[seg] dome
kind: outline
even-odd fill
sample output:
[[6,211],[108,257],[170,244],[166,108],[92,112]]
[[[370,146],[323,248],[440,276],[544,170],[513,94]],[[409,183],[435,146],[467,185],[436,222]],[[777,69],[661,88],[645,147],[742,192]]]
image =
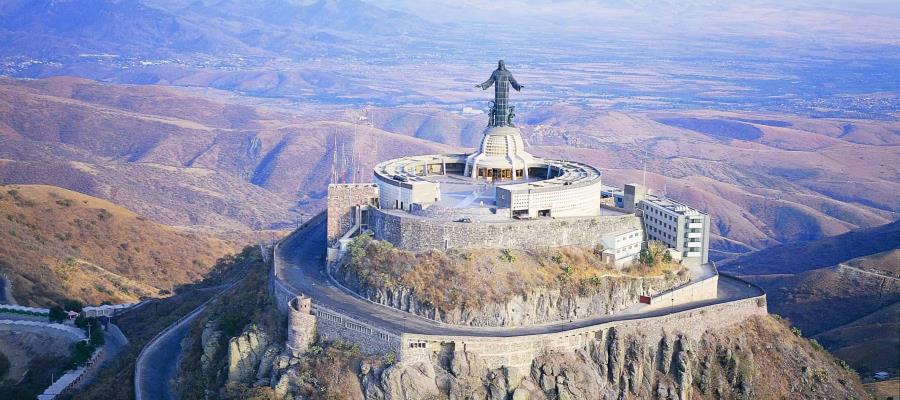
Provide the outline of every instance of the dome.
[[[467,157],[466,174],[473,177],[483,176],[499,176],[505,179],[511,179],[526,178],[528,165],[535,163],[535,158],[525,150],[524,141],[518,128],[511,126],[497,126],[486,129],[478,150]],[[502,171],[499,175],[492,170]],[[484,169],[490,169],[490,175]],[[483,169],[480,173],[478,168]]]

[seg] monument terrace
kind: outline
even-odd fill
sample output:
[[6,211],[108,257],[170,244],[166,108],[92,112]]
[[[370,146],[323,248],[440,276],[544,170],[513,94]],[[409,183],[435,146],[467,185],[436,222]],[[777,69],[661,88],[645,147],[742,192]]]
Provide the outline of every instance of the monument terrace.
[[[335,184],[328,186],[328,235],[329,259],[336,260],[354,235],[366,231],[403,249],[418,251],[429,249],[472,248],[498,248],[521,249],[575,245],[603,248],[605,259],[622,266],[635,258],[650,237],[672,246],[672,255],[690,264],[703,264],[707,261],[709,218],[704,213],[688,208],[650,207],[670,200],[648,195],[640,185],[627,185],[627,197],[624,190],[603,186],[601,171],[592,166],[572,161],[543,158],[530,154],[515,121],[515,107],[509,103],[510,88],[519,92],[523,88],[501,60],[487,81],[474,86],[484,90],[494,87],[488,121],[478,148],[470,153],[415,155],[385,161],[374,167],[372,184]],[[682,216],[659,215],[658,209],[669,210]],[[651,219],[641,219],[647,210],[654,213]],[[652,224],[650,233],[644,226]]]

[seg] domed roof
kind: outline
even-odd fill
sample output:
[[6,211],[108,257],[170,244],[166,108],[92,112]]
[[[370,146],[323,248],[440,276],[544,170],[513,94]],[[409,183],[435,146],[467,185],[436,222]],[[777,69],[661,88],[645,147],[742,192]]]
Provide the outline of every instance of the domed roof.
[[489,128],[485,131],[478,150],[469,156],[467,162],[469,167],[476,163],[479,167],[511,169],[521,169],[535,162],[534,157],[525,150],[525,143],[518,128],[510,126],[498,126]]

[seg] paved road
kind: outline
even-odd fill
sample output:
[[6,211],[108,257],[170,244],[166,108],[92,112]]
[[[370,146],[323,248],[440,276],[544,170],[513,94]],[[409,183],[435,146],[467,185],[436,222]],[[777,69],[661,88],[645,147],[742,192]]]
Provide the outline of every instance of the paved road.
[[495,336],[506,337],[557,332],[618,320],[628,320],[658,316],[729,301],[761,295],[762,290],[743,281],[723,275],[719,277],[718,299],[691,303],[654,311],[596,317],[582,320],[529,327],[473,327],[445,324],[389,307],[370,302],[335,285],[328,277],[324,270],[325,258],[325,221],[319,223],[292,235],[279,245],[276,252],[276,272],[281,281],[290,287],[311,297],[314,302],[348,315],[359,320],[375,324],[394,333],[475,336]]
[[171,389],[170,381],[176,377],[178,364],[180,360],[181,350],[181,342],[185,337],[190,329],[191,322],[206,308],[206,302],[194,310],[185,318],[167,328],[162,335],[157,337],[147,345],[137,359],[135,369],[135,400],[172,400],[176,399]]
[[128,343],[127,339],[122,333],[116,325],[110,322],[104,334],[105,339],[103,352],[95,363],[99,364],[89,369],[82,378],[81,382],[76,386],[79,388],[85,388],[93,381],[99,371],[108,366]]
[[209,303],[233,287],[235,283],[219,285],[220,292],[168,327],[149,342],[140,353],[135,364],[134,392],[136,400],[172,400],[176,399],[171,389],[170,381],[176,377],[181,354],[181,343],[190,330],[191,322],[206,308]]

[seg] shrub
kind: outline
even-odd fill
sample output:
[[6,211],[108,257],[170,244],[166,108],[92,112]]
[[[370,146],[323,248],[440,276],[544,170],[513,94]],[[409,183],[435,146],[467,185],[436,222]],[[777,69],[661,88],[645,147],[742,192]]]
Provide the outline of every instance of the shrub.
[[557,253],[551,257],[552,261],[556,263],[557,264],[562,264],[564,257],[561,253]]
[[387,365],[392,365],[396,363],[397,359],[396,353],[392,351],[386,355],[386,361]]
[[105,221],[111,219],[113,215],[108,211],[105,209],[100,209],[99,213],[98,214],[98,219],[102,221]]
[[795,327],[791,327],[791,331],[794,335],[798,337],[802,337],[802,332],[799,328]]
[[817,350],[821,351],[825,351],[824,347],[816,340],[814,339],[809,339],[811,346]]
[[515,262],[516,258],[514,254],[512,254],[511,250],[507,249],[503,249],[502,251],[501,249],[501,259],[502,259],[510,263]]
[[[65,311],[69,311],[82,312],[83,308],[83,304],[76,300],[65,300],[62,307]],[[74,260],[68,259],[66,261],[67,264],[74,263]]]

